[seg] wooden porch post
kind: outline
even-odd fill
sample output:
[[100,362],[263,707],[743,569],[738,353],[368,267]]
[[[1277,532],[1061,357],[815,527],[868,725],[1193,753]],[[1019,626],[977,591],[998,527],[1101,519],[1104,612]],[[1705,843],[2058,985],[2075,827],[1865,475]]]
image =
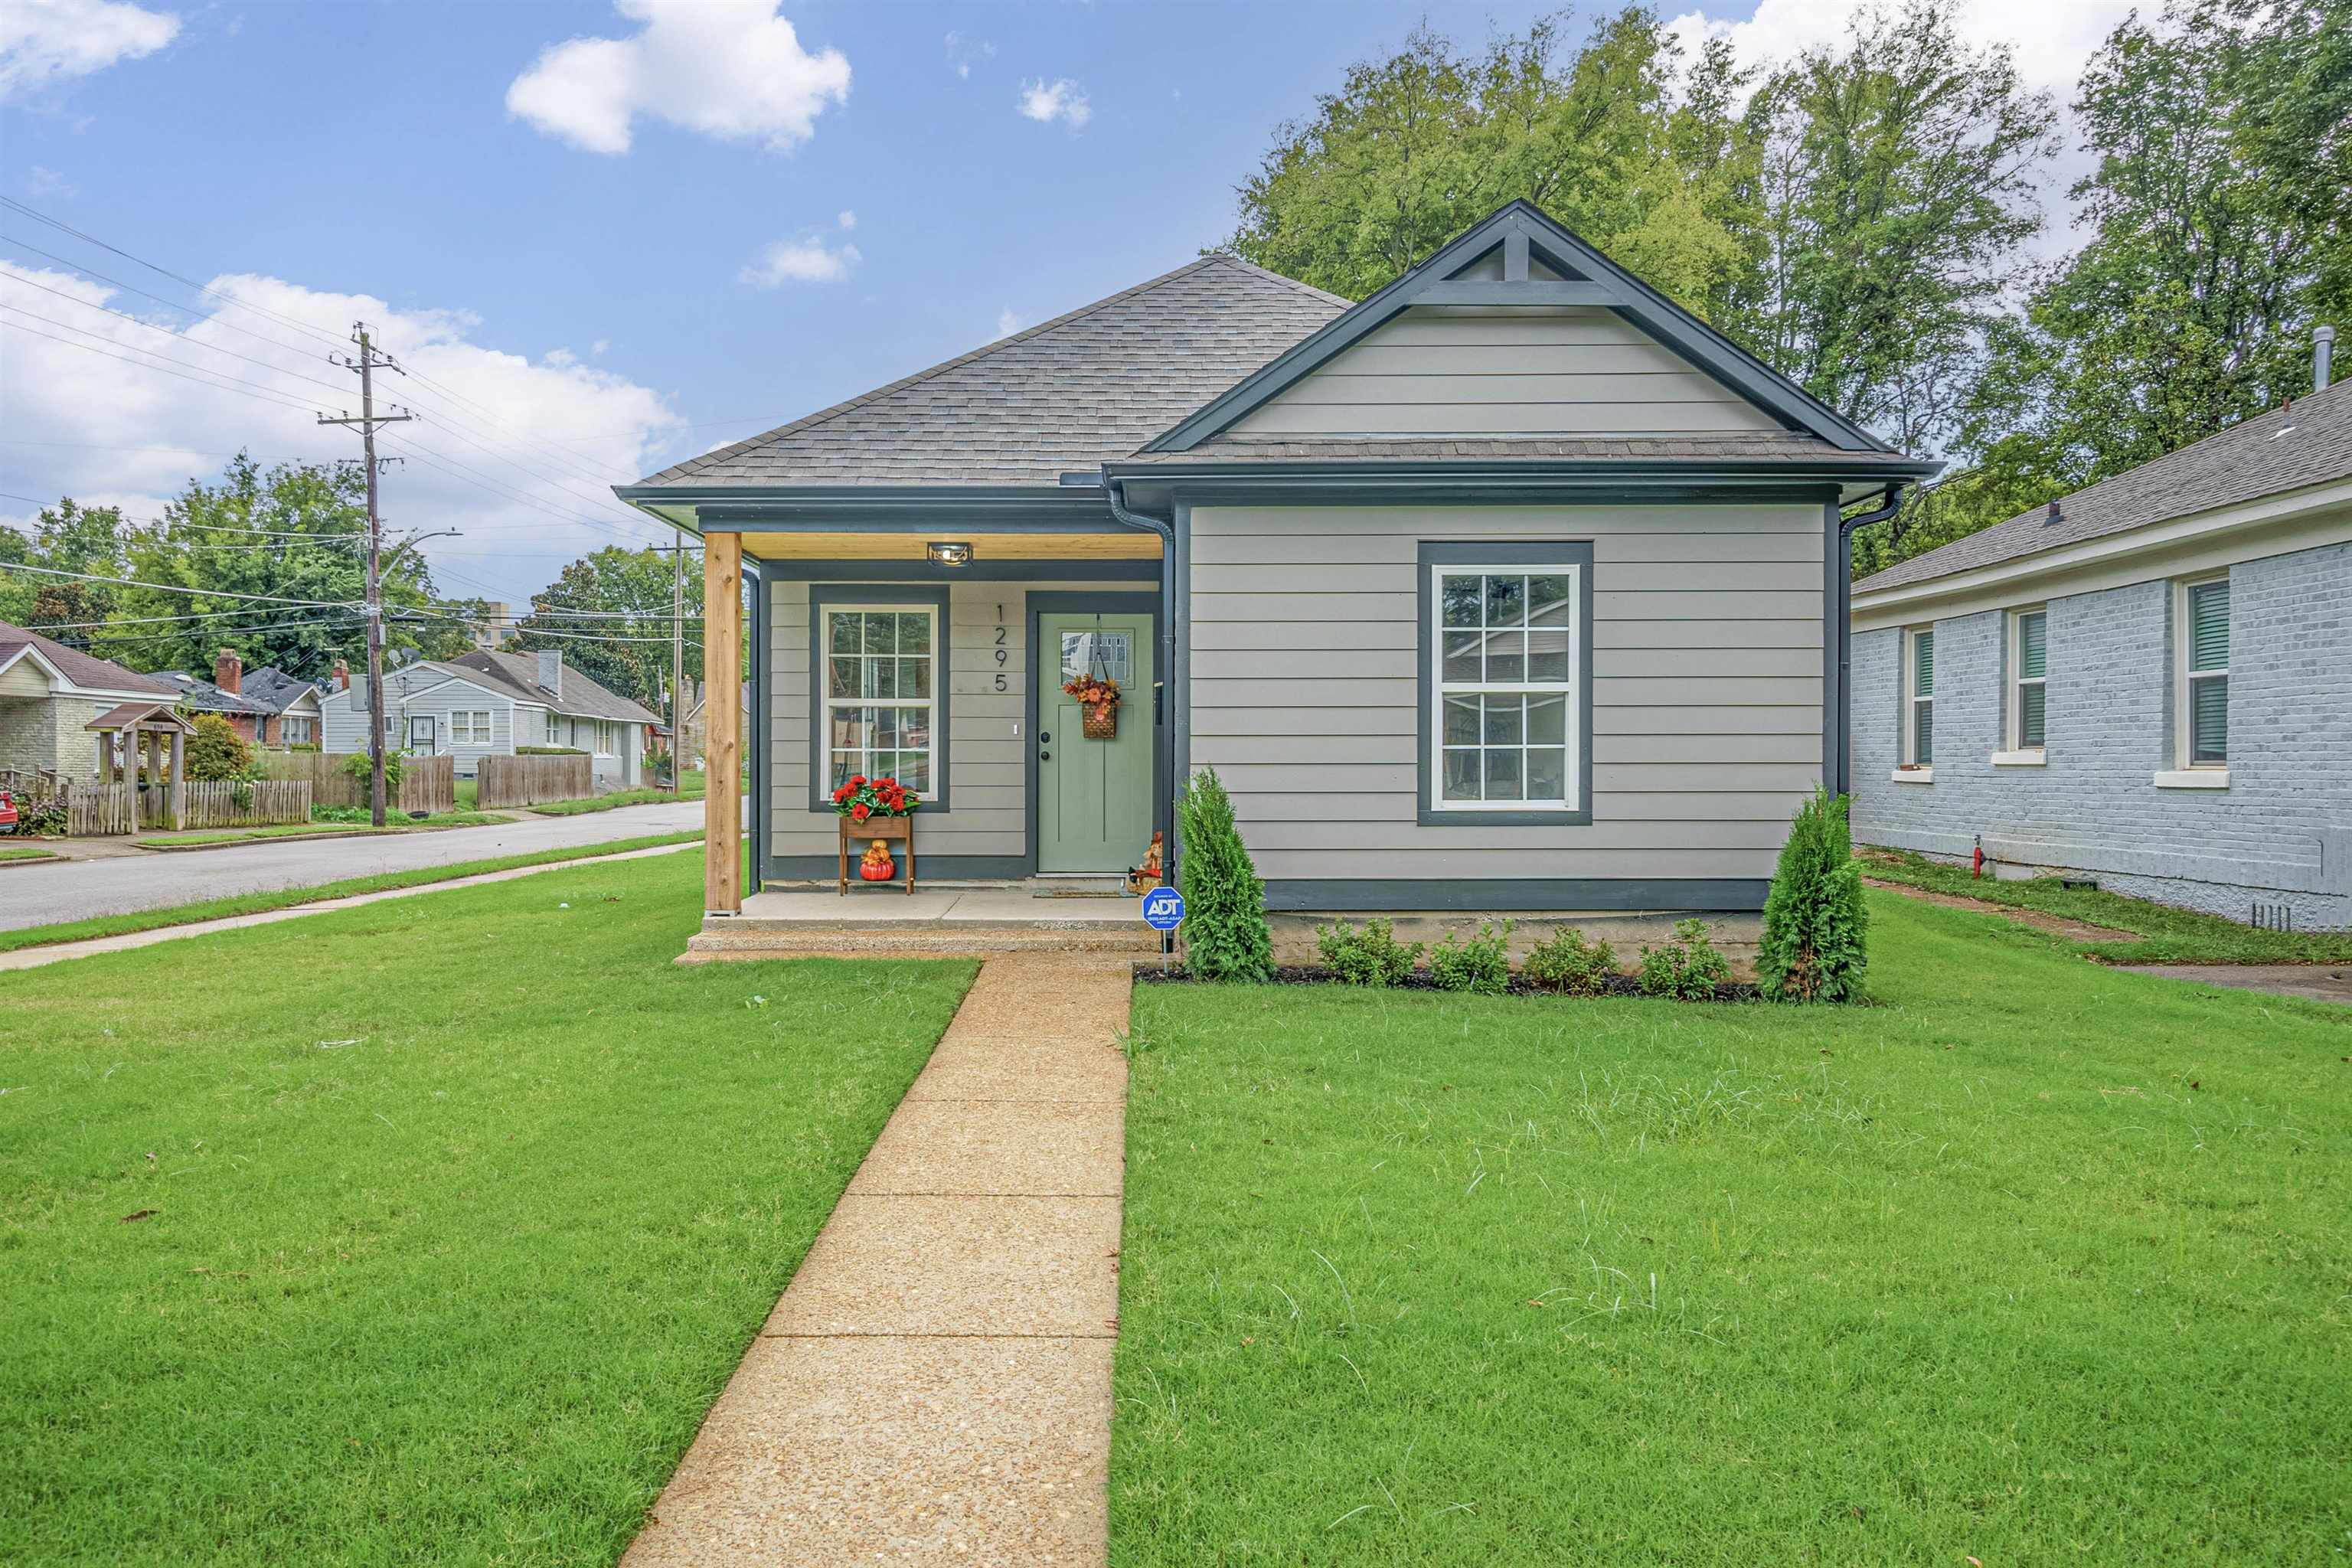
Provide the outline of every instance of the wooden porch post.
[[174,729],[170,739],[170,825],[175,831],[184,826],[184,734]]
[[740,696],[741,603],[740,535],[730,531],[712,531],[705,535],[705,553],[706,913],[734,914],[741,908],[741,769],[743,764]]

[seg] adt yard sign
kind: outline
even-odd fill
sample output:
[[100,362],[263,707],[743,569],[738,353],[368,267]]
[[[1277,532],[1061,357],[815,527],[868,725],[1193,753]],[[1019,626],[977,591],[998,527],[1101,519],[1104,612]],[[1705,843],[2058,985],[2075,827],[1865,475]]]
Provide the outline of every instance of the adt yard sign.
[[1184,903],[1181,894],[1173,889],[1162,886],[1155,889],[1144,895],[1141,903],[1141,918],[1147,925],[1161,932],[1173,931],[1180,924],[1184,915]]

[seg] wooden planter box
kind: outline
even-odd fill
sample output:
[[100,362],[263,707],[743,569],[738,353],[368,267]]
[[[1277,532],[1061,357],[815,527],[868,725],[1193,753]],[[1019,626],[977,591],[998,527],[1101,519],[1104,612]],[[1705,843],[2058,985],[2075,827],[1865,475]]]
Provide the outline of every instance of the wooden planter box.
[[[845,816],[839,818],[839,892],[845,897],[853,885],[852,861],[862,857],[867,845],[877,839],[905,846],[902,857],[905,890],[909,897],[916,891],[916,857],[911,816],[892,817],[876,816],[860,825]],[[857,878],[855,884],[861,887],[886,888],[893,884],[887,882],[867,883]]]

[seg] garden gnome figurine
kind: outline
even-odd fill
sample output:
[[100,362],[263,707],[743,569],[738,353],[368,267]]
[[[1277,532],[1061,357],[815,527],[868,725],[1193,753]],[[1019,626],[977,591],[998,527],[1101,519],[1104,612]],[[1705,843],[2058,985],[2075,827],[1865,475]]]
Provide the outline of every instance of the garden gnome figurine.
[[883,839],[877,838],[872,841],[861,858],[859,872],[861,879],[867,881],[887,881],[895,876],[895,863]]
[[1141,866],[1130,870],[1128,891],[1139,894],[1160,884],[1164,879],[1164,855],[1163,834],[1155,830]]

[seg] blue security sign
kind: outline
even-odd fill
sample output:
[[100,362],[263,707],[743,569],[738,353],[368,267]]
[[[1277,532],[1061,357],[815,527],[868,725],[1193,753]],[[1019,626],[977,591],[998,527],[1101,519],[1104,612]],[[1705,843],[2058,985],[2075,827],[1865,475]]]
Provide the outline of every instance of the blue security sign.
[[1145,894],[1141,901],[1141,917],[1145,923],[1153,929],[1163,932],[1174,931],[1180,925],[1184,914],[1184,902],[1181,896],[1174,889],[1163,886],[1155,889]]

